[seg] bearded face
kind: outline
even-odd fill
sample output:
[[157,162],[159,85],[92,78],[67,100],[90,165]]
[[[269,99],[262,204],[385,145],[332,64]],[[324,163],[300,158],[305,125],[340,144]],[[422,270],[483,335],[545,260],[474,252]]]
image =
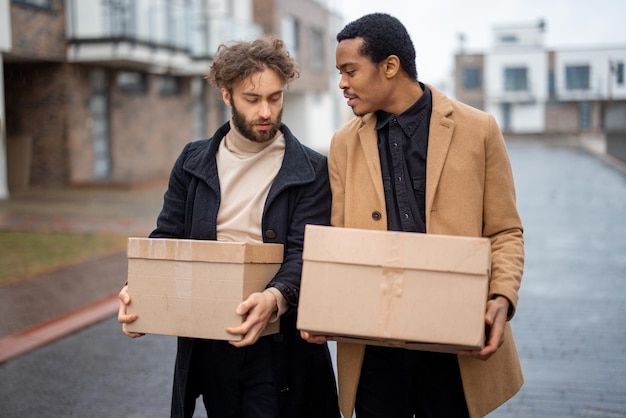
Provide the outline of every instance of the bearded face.
[[281,124],[283,111],[282,106],[276,116],[271,116],[268,118],[257,118],[250,120],[246,119],[246,115],[238,109],[233,99],[231,99],[231,107],[233,123],[237,129],[243,136],[251,141],[259,143],[264,143],[274,138],[278,131]]
[[283,95],[284,81],[273,69],[264,69],[238,82],[230,89],[222,88],[222,94],[224,102],[231,107],[233,123],[242,135],[253,142],[262,143],[268,142],[275,137],[281,125],[283,106]]

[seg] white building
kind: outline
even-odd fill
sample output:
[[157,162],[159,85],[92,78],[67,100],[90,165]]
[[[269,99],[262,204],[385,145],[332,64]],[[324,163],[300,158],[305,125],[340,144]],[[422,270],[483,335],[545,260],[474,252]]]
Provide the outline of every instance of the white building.
[[544,43],[544,21],[535,24],[501,25],[494,28],[494,44],[488,52],[470,54],[462,53],[456,54],[455,85],[455,96],[460,100],[493,114],[504,132],[519,134],[598,134],[604,131],[604,117],[609,107],[626,100],[626,83],[624,77],[624,64],[626,60],[626,46],[563,47],[556,49],[547,49]]

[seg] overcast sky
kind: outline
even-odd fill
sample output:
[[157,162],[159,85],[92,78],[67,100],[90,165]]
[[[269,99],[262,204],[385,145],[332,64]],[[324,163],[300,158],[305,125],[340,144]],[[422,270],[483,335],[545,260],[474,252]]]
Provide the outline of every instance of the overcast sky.
[[593,45],[626,46],[626,0],[428,0],[336,0],[336,5],[340,7],[347,22],[371,12],[386,12],[400,19],[408,29],[416,48],[418,73],[421,81],[437,84],[449,78],[452,69],[453,55],[459,49],[458,33],[465,34],[465,51],[484,51],[492,46],[492,26],[510,23],[534,23],[543,18],[546,24],[545,43],[548,48],[571,47]]

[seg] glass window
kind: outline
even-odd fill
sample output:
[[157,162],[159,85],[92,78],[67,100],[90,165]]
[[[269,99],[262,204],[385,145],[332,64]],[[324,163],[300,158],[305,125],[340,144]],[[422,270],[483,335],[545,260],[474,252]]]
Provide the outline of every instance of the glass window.
[[502,103],[502,130],[505,131],[510,131],[511,129],[511,103]]
[[465,89],[477,89],[481,88],[482,83],[481,82],[481,68],[463,68],[463,85]]
[[180,80],[179,78],[172,76],[161,76],[159,80],[160,84],[159,88],[159,92],[161,96],[172,96],[180,94],[181,91]]
[[206,120],[207,106],[205,100],[205,84],[203,79],[199,77],[195,77],[191,79],[190,86],[190,90],[192,101],[193,125],[194,139],[200,139],[205,138],[206,132]]
[[188,19],[189,15],[188,10],[188,6],[181,0],[171,0],[166,3],[166,17],[167,23],[168,44],[178,48],[184,48],[189,44],[188,37],[192,26]]
[[324,51],[324,36],[322,31],[313,28],[310,32],[311,52],[310,59],[311,65],[311,69],[319,72],[323,71],[324,67],[325,56]]
[[128,37],[134,37],[136,32],[136,22],[135,3],[128,0],[103,0],[104,21],[107,26],[111,36]]
[[506,91],[524,91],[528,90],[527,68],[523,67],[524,68],[505,68],[504,81],[505,85],[504,87]]
[[579,125],[580,129],[585,130],[591,128],[591,111],[592,109],[590,101],[581,101],[579,107]]
[[512,34],[507,34],[505,35],[501,35],[499,38],[500,42],[503,43],[509,44],[513,44],[518,42],[518,39],[516,35]]
[[299,21],[293,16],[287,15],[282,18],[281,26],[281,30],[282,38],[284,41],[290,54],[294,58],[297,62],[299,58],[299,44],[300,46],[299,37]]
[[92,145],[93,157],[93,174],[96,179],[106,179],[110,178],[112,171],[112,161],[111,146],[109,130],[109,100],[107,84],[107,74],[101,69],[93,69],[90,74],[91,95],[89,99],[89,111],[92,119],[91,132],[93,141]]
[[12,0],[15,2],[13,3],[18,3],[27,5],[37,7],[48,9],[52,9],[52,0]]
[[505,131],[510,131],[511,129],[511,104],[509,103],[502,103],[501,107],[502,113],[502,130]]
[[565,70],[565,74],[566,90],[585,90],[589,89],[590,83],[590,67],[587,65],[579,65],[577,66],[566,66]]
[[550,99],[554,99],[556,95],[556,89],[555,76],[554,71],[550,70],[548,74],[548,91],[549,97]]
[[147,90],[147,82],[145,74],[136,72],[126,71],[120,71],[117,75],[116,81],[118,86],[121,91],[128,93],[145,93]]
[[622,62],[618,62],[616,66],[616,81],[618,85],[623,85],[624,83],[624,63]]

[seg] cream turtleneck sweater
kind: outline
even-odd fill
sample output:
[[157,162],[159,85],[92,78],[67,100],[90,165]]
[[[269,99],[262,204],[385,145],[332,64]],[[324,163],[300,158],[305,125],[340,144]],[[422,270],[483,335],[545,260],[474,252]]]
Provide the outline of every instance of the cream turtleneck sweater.
[[[221,200],[217,218],[217,241],[224,241],[262,243],[262,219],[264,207],[270,188],[282,164],[285,148],[285,138],[280,130],[273,139],[265,143],[256,143],[244,137],[236,128],[231,118],[230,124],[231,128],[220,144],[216,156],[217,167],[220,185],[220,189],[227,192],[221,194]],[[276,298],[278,306],[278,314],[272,321],[282,314],[287,307],[287,303],[280,291],[274,288],[268,289]]]

